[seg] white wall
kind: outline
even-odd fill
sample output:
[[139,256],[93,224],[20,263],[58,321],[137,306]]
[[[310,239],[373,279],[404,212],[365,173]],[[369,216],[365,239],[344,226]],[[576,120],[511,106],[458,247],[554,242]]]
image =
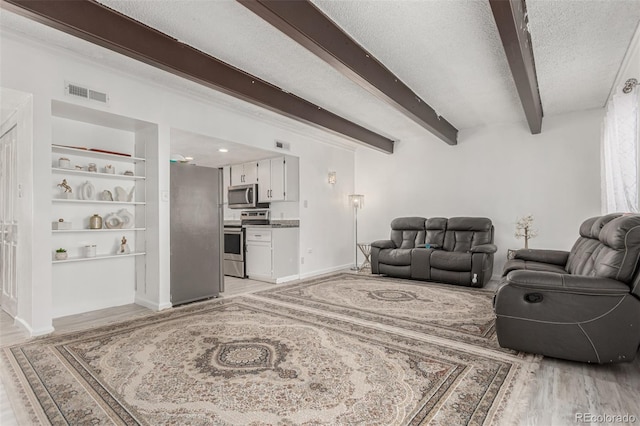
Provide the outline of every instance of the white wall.
[[[306,276],[340,268],[352,262],[352,239],[348,237],[352,230],[352,215],[346,203],[346,194],[352,192],[354,184],[353,164],[355,154],[349,144],[339,144],[341,139],[328,135],[319,142],[318,131],[310,130],[311,137],[306,136],[308,127],[291,122],[287,127],[277,126],[260,117],[252,116],[196,98],[103,66],[95,64],[62,49],[17,37],[11,33],[2,32],[1,86],[34,94],[34,243],[33,310],[25,320],[29,325],[38,318],[40,329],[46,329],[51,317],[51,255],[50,146],[52,139],[51,100],[82,103],[64,95],[65,81],[77,82],[109,92],[110,104],[106,107],[96,103],[83,103],[89,107],[136,119],[158,124],[160,130],[158,150],[152,155],[157,158],[159,188],[146,188],[156,195],[168,190],[170,128],[187,129],[195,133],[272,150],[274,140],[289,142],[291,146],[290,154],[300,157],[300,188],[301,200],[307,200],[308,208],[300,207],[300,247],[304,250],[305,262],[300,268],[301,275]],[[148,274],[159,280],[158,288],[169,290],[167,262],[161,263],[158,270]],[[168,203],[159,202],[158,207],[158,219],[168,228]],[[159,247],[169,247],[168,230],[158,232]],[[338,184],[333,186],[327,184],[327,173],[330,169],[338,172]],[[161,249],[160,253],[168,253],[167,249]],[[160,295],[161,304],[165,295]]]
[[434,138],[398,142],[396,153],[391,156],[359,148],[356,154],[356,191],[365,194],[365,207],[359,214],[359,240],[366,241],[388,238],[390,220],[399,216],[447,217],[456,216],[483,216],[491,218],[495,227],[495,242],[499,248],[494,265],[494,275],[499,274],[505,261],[507,248],[523,248],[523,241],[513,237],[516,218],[531,213],[540,235],[529,243],[531,248],[569,249],[578,235],[578,227],[583,220],[600,213],[600,167],[599,162],[600,126],[604,110],[598,109],[552,117],[544,117],[542,134],[532,136],[525,124],[510,124],[460,131],[458,146],[449,146]]

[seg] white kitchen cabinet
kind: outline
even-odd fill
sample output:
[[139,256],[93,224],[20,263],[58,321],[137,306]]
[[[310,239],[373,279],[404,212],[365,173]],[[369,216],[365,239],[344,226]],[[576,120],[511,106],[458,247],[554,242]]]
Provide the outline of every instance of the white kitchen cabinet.
[[251,184],[258,183],[258,163],[254,161],[235,165],[231,165],[231,185],[235,186],[238,185]]
[[269,195],[271,188],[270,184],[271,176],[271,161],[272,160],[268,159],[258,161],[258,203],[265,203],[270,202]]
[[246,249],[246,273],[249,278],[258,280],[263,279],[270,280],[272,275],[272,261],[271,244],[269,243],[247,242]]
[[258,162],[258,201],[262,203],[281,201],[297,201],[299,198],[299,161],[297,157],[285,156],[262,160]]
[[299,277],[298,259],[299,255],[299,228],[275,228],[259,227],[259,228],[246,228],[246,271],[248,278],[256,280],[277,283],[293,280]]

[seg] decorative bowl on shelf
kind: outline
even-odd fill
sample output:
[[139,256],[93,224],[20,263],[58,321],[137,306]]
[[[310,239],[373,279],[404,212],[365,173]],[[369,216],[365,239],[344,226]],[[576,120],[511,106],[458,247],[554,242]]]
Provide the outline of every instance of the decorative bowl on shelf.
[[69,159],[64,157],[60,157],[58,161],[58,164],[59,168],[68,169],[72,168],[71,167],[71,164]]
[[52,229],[55,230],[68,230],[72,229],[72,222],[65,222],[62,218],[57,221],[53,222],[52,223]]

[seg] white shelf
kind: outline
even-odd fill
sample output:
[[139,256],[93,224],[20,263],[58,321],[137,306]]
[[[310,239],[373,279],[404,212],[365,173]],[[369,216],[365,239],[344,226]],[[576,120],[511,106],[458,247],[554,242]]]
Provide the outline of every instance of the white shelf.
[[53,233],[68,233],[89,232],[93,233],[96,232],[100,233],[103,232],[110,232],[133,231],[145,231],[146,228],[104,228],[102,229],[79,229],[57,230],[52,230]]
[[115,179],[134,180],[142,180],[146,178],[143,176],[134,176],[119,174],[113,174],[97,172],[90,172],[82,170],[71,169],[59,168],[52,167],[52,172],[59,174],[68,174],[85,176],[105,178]]
[[84,257],[70,258],[63,260],[52,260],[53,265],[54,264],[74,262],[90,261],[107,259],[128,257],[144,255],[147,254],[144,252],[133,252],[135,253],[123,254],[119,255],[115,254],[111,255],[98,255],[94,257]]
[[52,152],[73,155],[95,158],[107,159],[107,160],[127,162],[134,163],[141,162],[145,162],[144,158],[121,155],[104,153],[90,150],[88,149],[83,149],[67,147],[56,145],[52,145]]
[[145,205],[145,202],[133,202],[115,201],[93,200],[88,200],[66,199],[61,199],[53,198],[51,202],[58,203],[69,203],[74,204],[72,203],[81,204],[105,204],[134,205]]

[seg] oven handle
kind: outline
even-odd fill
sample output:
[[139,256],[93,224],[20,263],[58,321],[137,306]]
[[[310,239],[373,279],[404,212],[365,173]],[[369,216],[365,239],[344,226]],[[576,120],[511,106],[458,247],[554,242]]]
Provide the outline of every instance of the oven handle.
[[236,228],[228,229],[230,228],[225,228],[223,231],[224,234],[239,234],[239,235],[243,233],[243,230],[240,228]]

